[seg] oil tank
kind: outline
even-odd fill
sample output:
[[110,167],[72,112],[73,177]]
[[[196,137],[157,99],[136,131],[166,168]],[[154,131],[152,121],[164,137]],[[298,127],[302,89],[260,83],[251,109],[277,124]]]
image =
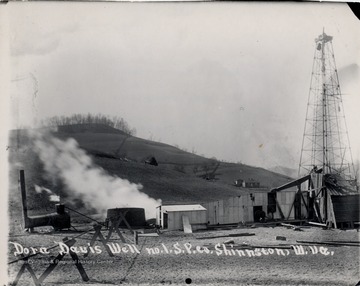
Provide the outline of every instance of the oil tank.
[[[144,208],[113,208],[107,210],[107,221],[114,223],[121,217],[120,213],[121,214],[125,215],[125,218],[131,227],[137,228],[141,227],[141,228],[145,226],[146,224],[145,216],[145,212]],[[121,221],[120,225],[118,226],[123,227],[127,227],[124,221]]]

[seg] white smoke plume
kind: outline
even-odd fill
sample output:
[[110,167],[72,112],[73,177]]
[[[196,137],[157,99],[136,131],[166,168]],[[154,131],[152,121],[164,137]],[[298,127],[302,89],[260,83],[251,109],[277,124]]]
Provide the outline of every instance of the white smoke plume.
[[53,202],[60,202],[60,196],[59,196],[55,194],[49,189],[42,186],[39,186],[35,184],[34,187],[36,192],[38,193],[42,193],[44,190],[49,196],[49,200]]
[[69,191],[67,194],[71,197],[81,199],[86,205],[94,208],[100,213],[105,214],[107,209],[119,207],[140,207],[145,209],[145,213],[147,218],[155,217],[156,207],[161,204],[161,200],[156,200],[141,192],[142,185],[132,183],[127,180],[114,176],[110,175],[103,169],[94,165],[91,158],[79,147],[77,141],[71,138],[64,141],[47,134],[36,133],[34,137],[35,149],[44,165],[46,172],[50,175],[61,179]]

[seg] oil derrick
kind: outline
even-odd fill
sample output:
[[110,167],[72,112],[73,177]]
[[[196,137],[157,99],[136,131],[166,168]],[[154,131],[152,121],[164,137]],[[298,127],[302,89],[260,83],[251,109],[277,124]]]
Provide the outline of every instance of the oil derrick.
[[327,190],[332,194],[350,194],[358,191],[357,183],[354,174],[354,168],[345,118],[341,92],[332,43],[333,37],[328,35],[324,32],[315,39],[315,49],[310,87],[302,146],[299,168],[299,176],[314,173],[322,174],[318,185],[318,189]]
[[299,178],[271,190],[283,220],[285,217],[276,199],[276,194],[284,190],[297,187],[297,191],[291,208],[288,212],[287,219],[291,216],[292,209],[296,220],[305,218],[312,223],[325,227],[344,228],[348,227],[353,228],[360,223],[360,194],[354,174],[354,168],[349,141],[339,81],[336,67],[332,41],[333,37],[328,35],[324,32],[315,39],[315,49],[304,131],[299,168]]

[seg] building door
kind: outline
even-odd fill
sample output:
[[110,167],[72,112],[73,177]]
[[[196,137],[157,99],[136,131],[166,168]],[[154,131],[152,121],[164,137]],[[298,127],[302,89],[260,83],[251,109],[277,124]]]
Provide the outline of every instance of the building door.
[[264,220],[266,216],[265,212],[263,211],[262,206],[254,206],[253,208],[253,212],[254,222],[259,222],[264,221]]
[[294,205],[295,219],[301,219],[301,193],[299,192],[297,192],[295,196]]
[[277,209],[276,198],[277,192],[271,193],[272,192],[268,193],[268,200],[267,213],[270,214],[271,214],[271,218],[274,218],[274,213],[275,213]]
[[168,228],[168,214],[167,213],[163,213],[163,228],[166,229]]

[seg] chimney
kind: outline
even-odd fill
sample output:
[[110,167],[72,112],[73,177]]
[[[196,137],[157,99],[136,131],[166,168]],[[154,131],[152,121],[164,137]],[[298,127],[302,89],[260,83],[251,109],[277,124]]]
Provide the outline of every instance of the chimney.
[[29,219],[27,213],[27,202],[25,184],[25,175],[24,170],[20,170],[20,185],[22,201],[22,205],[24,222],[24,228],[28,228],[29,226]]

